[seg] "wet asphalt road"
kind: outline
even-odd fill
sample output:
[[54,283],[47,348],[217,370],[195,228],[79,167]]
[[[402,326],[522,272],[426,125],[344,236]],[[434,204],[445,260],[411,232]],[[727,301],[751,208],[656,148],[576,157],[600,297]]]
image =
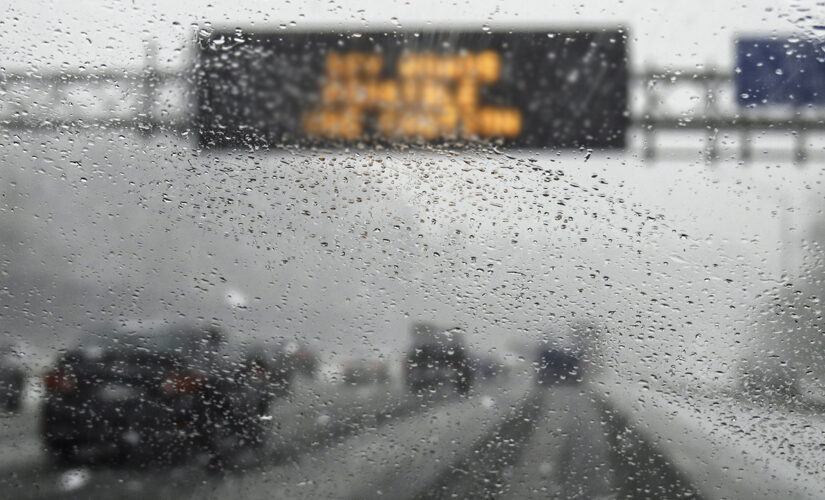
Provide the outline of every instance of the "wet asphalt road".
[[205,456],[196,456],[173,466],[107,465],[59,467],[42,452],[36,433],[36,406],[2,420],[3,451],[0,455],[0,498],[153,498],[402,498],[616,498],[615,470],[603,413],[585,384],[538,387],[524,377],[478,385],[469,396],[463,397],[448,391],[412,396],[399,386],[349,387],[308,383],[298,386],[292,396],[273,405],[270,418],[263,421],[267,438],[260,447],[244,446],[226,458],[221,471],[210,470]]

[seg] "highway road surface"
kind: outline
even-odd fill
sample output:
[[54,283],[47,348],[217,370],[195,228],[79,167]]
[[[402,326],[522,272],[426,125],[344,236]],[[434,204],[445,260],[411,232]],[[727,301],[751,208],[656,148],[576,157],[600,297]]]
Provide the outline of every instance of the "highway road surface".
[[125,499],[320,498],[353,499],[479,498],[638,499],[822,498],[823,484],[820,453],[825,424],[818,409],[758,406],[725,395],[709,397],[638,389],[632,385],[591,380],[575,384],[537,385],[527,373],[477,384],[468,396],[446,389],[413,394],[396,383],[355,386],[304,380],[295,385],[290,395],[275,402],[259,422],[265,437],[261,443],[229,446],[218,461],[197,452],[174,463],[60,464],[43,451],[37,432],[39,418],[37,401],[30,401],[21,412],[0,417],[0,498],[39,499]]
[[584,384],[538,387],[527,377],[513,377],[478,385],[469,396],[460,396],[449,390],[414,395],[393,384],[356,387],[307,382],[298,385],[290,397],[276,402],[260,424],[265,427],[266,440],[258,446],[243,446],[227,454],[217,468],[206,457],[197,455],[170,466],[126,464],[60,466],[41,449],[37,434],[37,405],[30,405],[19,415],[7,416],[2,420],[3,451],[0,455],[0,498],[115,498],[122,499],[221,498],[615,498],[618,492],[605,412]]

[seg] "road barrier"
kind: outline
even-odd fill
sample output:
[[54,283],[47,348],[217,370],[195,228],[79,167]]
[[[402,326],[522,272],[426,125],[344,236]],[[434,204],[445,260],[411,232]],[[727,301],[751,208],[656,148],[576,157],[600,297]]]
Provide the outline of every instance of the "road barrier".
[[[663,488],[663,492],[686,494],[709,500],[722,499],[820,499],[825,491],[825,475],[815,464],[811,467],[789,455],[770,449],[769,444],[796,438],[800,443],[788,443],[789,449],[820,445],[811,442],[809,435],[789,431],[788,415],[776,407],[772,411],[750,408],[732,399],[716,400],[712,397],[689,397],[683,394],[634,387],[630,382],[601,381],[593,385],[595,396],[602,401],[606,419],[611,423],[610,437],[621,462],[630,460],[634,471],[651,471],[643,477],[624,476],[624,489],[637,492],[648,486]],[[760,421],[759,432],[744,428],[749,422],[744,419]],[[809,429],[818,419],[799,421],[798,429]],[[667,494],[663,497],[674,498],[676,494]]]

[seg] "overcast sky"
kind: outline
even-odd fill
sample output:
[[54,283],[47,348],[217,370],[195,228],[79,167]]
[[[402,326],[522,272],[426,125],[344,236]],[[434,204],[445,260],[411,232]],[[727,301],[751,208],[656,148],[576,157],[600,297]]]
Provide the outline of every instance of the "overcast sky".
[[549,27],[589,26],[625,26],[630,30],[632,64],[637,65],[688,67],[701,64],[726,66],[732,63],[733,39],[740,33],[791,33],[808,28],[812,20],[790,23],[806,13],[782,0],[731,1],[703,0],[648,1],[639,0],[588,2],[547,1],[509,2],[494,1],[452,2],[425,0],[398,2],[367,0],[344,2],[321,0],[286,2],[255,1],[233,2],[184,0],[168,1],[96,2],[92,1],[14,2],[4,0],[0,3],[4,14],[0,22],[0,64],[7,68],[68,66],[77,67],[140,65],[143,60],[145,41],[154,40],[161,51],[161,59],[178,63],[187,39],[191,39],[194,27],[209,24],[220,27],[307,29],[312,27],[360,29],[407,28],[459,25],[479,29],[486,24],[496,31],[514,26]]

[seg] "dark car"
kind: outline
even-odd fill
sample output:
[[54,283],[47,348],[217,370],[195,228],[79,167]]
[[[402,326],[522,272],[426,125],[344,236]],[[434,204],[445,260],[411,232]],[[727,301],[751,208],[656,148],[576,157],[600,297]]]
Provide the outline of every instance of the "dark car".
[[454,386],[459,393],[465,394],[469,392],[472,382],[472,368],[463,346],[459,344],[432,343],[414,347],[408,354],[406,361],[406,379],[408,387],[413,391],[417,391],[444,386]]
[[378,360],[353,360],[346,363],[343,368],[342,375],[343,383],[351,385],[385,384],[390,381],[389,370],[385,362]]
[[12,412],[19,410],[22,401],[22,397],[25,381],[25,373],[21,364],[16,354],[16,350],[12,344],[4,344],[0,346],[0,405],[5,411]]
[[536,380],[538,384],[552,384],[564,382],[573,383],[581,381],[582,373],[582,365],[581,361],[574,351],[565,348],[549,347],[539,348],[537,360],[537,376]]
[[448,329],[442,328],[430,323],[420,322],[413,324],[411,329],[412,345],[404,361],[404,372],[407,386],[413,391],[444,386],[454,386],[459,393],[464,394],[468,393],[472,384],[473,363],[469,356],[461,335],[457,328]]
[[118,330],[83,336],[76,347],[64,353],[44,378],[46,392],[41,431],[46,446],[58,459],[74,461],[120,458],[151,458],[164,460],[200,450],[219,456],[227,442],[236,443],[257,438],[258,417],[265,381],[257,380],[249,364],[230,347],[221,331],[213,327],[177,326],[158,329]]
[[503,364],[500,360],[492,356],[483,356],[474,361],[474,369],[476,374],[476,378],[482,381],[490,381],[506,377],[509,372],[508,367]]
[[287,346],[281,342],[272,344],[256,344],[249,348],[243,362],[245,375],[260,388],[262,396],[258,412],[261,416],[266,413],[274,400],[286,395],[289,391],[297,370],[296,364],[288,352]]
[[286,351],[290,358],[291,365],[295,371],[295,373],[311,379],[317,375],[320,363],[317,353],[307,345],[291,342],[286,345]]

